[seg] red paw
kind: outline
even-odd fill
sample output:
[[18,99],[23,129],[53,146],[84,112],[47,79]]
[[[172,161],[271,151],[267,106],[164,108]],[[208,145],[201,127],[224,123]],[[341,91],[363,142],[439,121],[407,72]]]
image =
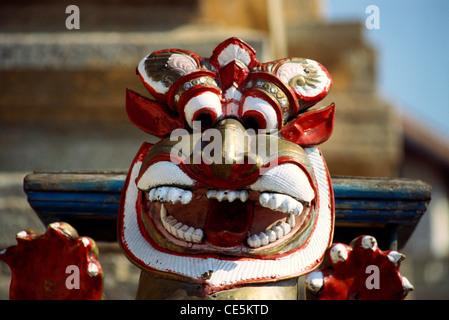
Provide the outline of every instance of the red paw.
[[382,251],[378,248],[376,238],[364,235],[357,238],[352,241],[349,246],[338,242],[327,249],[325,260],[320,268],[308,274],[305,278],[307,293],[310,297],[322,300],[399,300],[403,299],[407,296],[408,292],[413,290],[413,287],[406,278],[400,275],[399,270],[400,262],[406,257],[396,251],[390,250],[386,251]]
[[79,237],[77,231],[67,223],[51,223],[43,235],[39,235],[29,230],[19,232],[16,236],[18,244],[10,247],[0,252],[0,259],[8,264],[12,272],[10,288],[10,299],[71,299],[75,300],[88,299],[101,299],[103,287],[103,273],[98,260],[98,249],[94,241],[87,237]]

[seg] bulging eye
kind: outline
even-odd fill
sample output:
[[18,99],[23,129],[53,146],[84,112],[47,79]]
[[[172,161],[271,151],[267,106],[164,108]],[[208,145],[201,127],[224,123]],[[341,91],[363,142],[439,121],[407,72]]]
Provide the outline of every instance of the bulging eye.
[[246,96],[243,103],[242,108],[241,118],[244,123],[245,127],[257,130],[260,129],[264,129],[270,131],[278,128],[278,118],[275,109],[265,100],[259,97]]
[[193,97],[185,104],[184,108],[184,112],[185,118],[189,126],[193,128],[195,122],[200,122],[200,128],[207,128],[213,126],[217,120],[221,118],[222,114],[222,107],[220,99],[218,95],[210,91],[206,91],[202,93]]

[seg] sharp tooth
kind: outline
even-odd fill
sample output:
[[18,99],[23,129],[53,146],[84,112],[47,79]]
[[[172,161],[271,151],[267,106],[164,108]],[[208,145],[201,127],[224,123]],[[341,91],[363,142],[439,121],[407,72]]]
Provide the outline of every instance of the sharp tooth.
[[149,199],[150,201],[154,201],[156,200],[155,193],[157,189],[158,188],[154,188],[150,190],[149,195]]
[[[295,215],[299,215],[301,214],[303,210],[303,206],[302,203],[301,203],[297,201],[296,204],[296,205],[293,209],[291,213],[293,213]],[[295,201],[297,200],[292,199]]]
[[229,202],[233,202],[239,195],[240,194],[236,191],[232,191],[228,192],[227,198]]
[[164,227],[173,235],[183,240],[190,242],[201,243],[203,236],[203,231],[200,229],[196,229],[187,225],[181,223],[171,216],[166,216],[164,220],[162,220]]
[[171,216],[168,216],[163,219],[162,218],[162,223],[166,230],[170,231],[171,226],[175,225],[177,222],[178,221]]
[[178,221],[172,216],[168,215],[162,220],[168,225],[175,225]]
[[184,236],[186,241],[187,241],[191,242],[192,240],[192,236],[195,230],[195,228],[191,227],[185,232]]
[[175,187],[170,187],[164,186],[166,187],[160,187],[154,188],[149,191],[149,200],[154,202],[155,201],[162,202],[162,203],[166,202],[170,202],[173,204],[179,203],[186,204],[190,202],[192,198],[192,192],[190,191]]
[[238,190],[208,190],[206,194],[207,198],[211,199],[215,199],[219,201],[220,202],[224,200],[229,200],[227,201],[232,202],[239,198],[242,202],[245,202],[249,197],[248,191],[244,190],[236,191]]
[[174,217],[168,214],[164,205],[161,204],[160,216],[161,218],[162,224],[166,230],[170,232],[173,235],[177,237],[186,241],[190,242],[201,243],[203,236],[203,231],[200,229],[196,229],[177,221]]
[[192,199],[192,195],[193,195],[191,191],[178,188],[174,187],[171,187],[167,194],[166,198],[168,203],[168,201],[174,204],[180,203],[183,204],[188,204]]
[[251,247],[256,248],[261,246],[262,244],[261,240],[257,234],[255,234],[253,235],[247,239],[247,244]]
[[248,237],[246,241],[246,244],[250,247],[252,247],[252,238],[250,237]]
[[242,202],[246,202],[247,198],[248,200],[249,195],[248,191],[244,190],[241,190],[240,193],[239,197]]
[[274,226],[267,230],[258,234],[254,234],[247,239],[247,243],[250,247],[255,248],[259,247],[263,245],[267,245],[283,237],[289,233],[294,225],[294,217],[291,213],[288,218],[288,223],[280,221]]
[[290,225],[284,222],[281,222],[280,225],[281,228],[283,229],[284,235],[288,234],[291,230],[291,229]]
[[226,195],[226,191],[220,190],[219,190],[216,195],[216,199],[220,202],[224,200],[222,199],[224,199]]
[[290,226],[292,229],[295,225],[295,218],[293,214],[289,214],[288,219],[287,217],[287,222]]
[[291,213],[295,215],[298,215],[302,213],[303,209],[303,205],[298,201],[292,198],[287,196],[287,197],[284,201],[284,203],[286,207],[286,213]]
[[206,194],[207,198],[216,198],[217,190],[208,190]]
[[164,204],[161,204],[160,215],[162,221],[164,221],[165,217],[167,217],[167,212],[165,207]]
[[185,240],[185,234],[189,227],[190,226],[185,225],[181,225],[183,226],[177,230],[177,233],[178,237]]
[[263,232],[267,235],[267,236],[269,240],[270,243],[276,241],[277,239],[276,233],[272,230],[270,229]]
[[203,235],[203,231],[200,229],[195,229],[195,230],[192,235],[192,242],[199,243],[202,241]]
[[287,199],[282,199],[280,204],[277,204],[277,210],[282,212],[285,213],[289,212],[290,211],[288,210],[293,208],[293,205],[290,200],[290,199],[285,198]]
[[167,197],[168,201],[174,204],[181,202],[181,201],[180,197],[183,190],[178,188],[170,188],[169,193],[168,191]]
[[297,215],[301,214],[303,210],[303,205],[298,201],[287,195],[275,193],[271,193],[263,192],[259,197],[259,201],[262,206],[269,208],[273,210],[285,213],[291,213]]
[[169,189],[168,187],[158,187],[156,191],[154,197],[155,195],[156,200],[160,202],[166,202],[166,196]]
[[265,245],[269,244],[269,239],[267,235],[263,232],[262,232],[258,234],[258,236],[261,242],[261,245]]
[[274,198],[274,194],[270,193],[262,193],[259,197],[259,201],[262,206],[272,209],[275,207],[274,204],[275,199]]
[[167,229],[166,230],[173,234],[173,226],[177,224],[179,222],[171,216],[167,216],[165,220],[165,225],[163,226]]
[[281,200],[282,195],[270,194],[270,197],[267,199],[269,199],[266,205],[271,209],[274,210],[279,208],[282,203],[282,198]]
[[278,225],[276,225],[271,228],[275,233],[278,240],[279,239],[284,236],[284,232],[282,227]]
[[193,196],[192,192],[188,190],[184,190],[184,192],[182,192],[181,197],[181,202],[182,204],[186,204],[190,203],[191,199],[192,201],[192,196]]
[[177,236],[177,230],[183,226],[183,224],[181,222],[177,222],[175,225],[171,226],[170,227],[171,233],[176,236]]

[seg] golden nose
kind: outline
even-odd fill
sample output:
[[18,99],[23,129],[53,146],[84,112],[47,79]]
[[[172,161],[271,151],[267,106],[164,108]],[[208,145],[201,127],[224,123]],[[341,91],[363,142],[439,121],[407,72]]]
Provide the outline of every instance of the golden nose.
[[[222,168],[232,168],[234,165],[243,163],[245,154],[248,152],[248,137],[246,133],[245,129],[239,121],[232,119],[227,119],[220,122],[215,128],[219,132],[219,136],[221,136],[221,159],[220,163],[224,165]],[[222,169],[226,171],[228,170]]]
[[196,165],[195,172],[201,172],[203,182],[214,185],[221,188],[234,189],[240,187],[245,186],[254,180],[258,175],[258,171],[262,164],[262,160],[250,148],[250,137],[241,123],[234,119],[225,119],[218,123],[215,127],[210,129],[213,134],[213,139],[208,143],[204,143],[202,146],[201,164]]

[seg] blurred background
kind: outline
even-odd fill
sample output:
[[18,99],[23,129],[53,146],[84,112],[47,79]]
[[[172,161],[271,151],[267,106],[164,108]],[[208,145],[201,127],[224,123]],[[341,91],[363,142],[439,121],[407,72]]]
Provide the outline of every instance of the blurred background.
[[[179,47],[209,57],[216,45],[231,36],[237,36],[255,48],[259,62],[290,56],[309,58],[319,61],[329,70],[334,82],[331,92],[322,105],[335,101],[337,110],[334,133],[322,147],[330,172],[335,175],[420,179],[432,185],[432,201],[405,247],[399,250],[407,256],[400,270],[416,288],[407,299],[449,299],[449,293],[449,18],[449,2],[444,0],[386,1],[336,0],[130,0],[20,1],[0,2],[0,249],[16,244],[15,233],[25,229],[46,230],[27,203],[23,188],[23,176],[36,170],[127,170],[137,150],[149,137],[129,122],[125,110],[125,87],[146,94],[135,72],[136,64],[151,51]],[[100,260],[105,270],[105,292],[108,299],[134,299],[140,272],[121,254],[117,244],[100,243]],[[6,264],[0,262],[0,299],[8,299],[10,272]],[[66,29],[66,19],[71,15],[65,11],[68,5],[77,5],[80,15],[79,29]]]

